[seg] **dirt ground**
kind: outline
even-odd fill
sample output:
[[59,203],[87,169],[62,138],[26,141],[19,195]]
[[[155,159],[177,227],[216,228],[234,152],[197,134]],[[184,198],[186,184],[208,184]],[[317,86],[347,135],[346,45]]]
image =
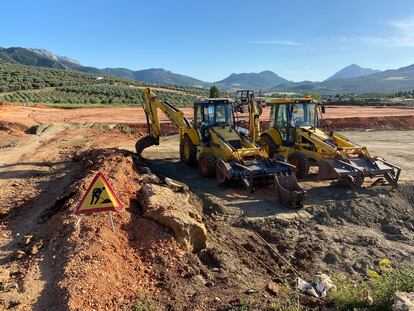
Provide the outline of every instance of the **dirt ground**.
[[[414,182],[414,166],[412,162],[414,131],[349,131],[344,133],[356,142],[367,145],[372,154],[381,156],[403,168],[399,189],[393,190],[387,186],[363,187],[357,194],[342,186],[326,182],[318,183],[310,179],[300,181],[301,186],[307,190],[308,196],[304,209],[294,211],[282,207],[271,189],[258,189],[251,195],[238,187],[218,188],[214,180],[200,178],[196,169],[188,167],[179,162],[177,135],[162,137],[161,144],[144,150],[144,159],[138,159],[132,154],[136,140],[144,134],[124,125],[90,123],[78,124],[88,118],[88,110],[76,112],[80,120],[68,119],[48,108],[11,108],[0,110],[0,297],[0,309],[21,310],[130,310],[134,306],[151,306],[156,310],[236,310],[248,305],[254,310],[265,310],[273,304],[282,305],[291,298],[289,286],[294,283],[297,271],[302,278],[309,279],[318,271],[334,274],[347,273],[359,279],[383,257],[397,263],[412,260],[414,253]],[[161,177],[167,176],[188,184],[194,197],[193,204],[199,205],[204,212],[203,219],[208,232],[207,249],[195,254],[184,251],[176,242],[170,229],[143,217],[140,202],[141,176],[140,169],[146,165]],[[107,213],[85,217],[75,229],[77,218],[73,212],[90,181],[98,171],[104,172],[126,208],[114,214],[115,234],[110,230]],[[330,303],[301,295],[300,302],[305,306],[319,308]],[[44,124],[27,130],[33,125],[54,119],[69,121],[61,124]]]
[[[31,126],[35,124],[50,124],[73,123],[97,123],[116,124],[120,123],[129,124],[143,124],[146,122],[145,115],[142,108],[116,108],[112,107],[104,108],[59,109],[44,107],[28,107],[4,106],[0,106],[0,120],[5,121],[22,124],[26,126]],[[398,117],[407,116],[414,117],[414,108],[370,107],[348,106],[334,106],[327,108],[324,118],[328,119],[351,118],[357,117],[362,118],[377,117]],[[189,119],[193,118],[193,108],[183,108],[182,110]],[[263,113],[263,120],[269,119],[270,108],[266,107]],[[169,120],[160,112],[160,120],[164,122]]]

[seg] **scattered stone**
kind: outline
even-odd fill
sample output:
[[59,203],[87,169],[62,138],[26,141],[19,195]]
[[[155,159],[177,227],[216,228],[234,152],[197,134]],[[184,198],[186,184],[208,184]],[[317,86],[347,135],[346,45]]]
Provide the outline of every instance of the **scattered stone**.
[[16,258],[19,259],[23,258],[26,254],[25,252],[21,250],[17,250],[16,254],[15,255]]
[[397,291],[394,295],[394,303],[392,307],[392,311],[409,311],[414,310],[414,292],[408,293],[403,292],[399,292]]
[[26,245],[30,244],[34,236],[35,235],[25,235],[23,238],[23,244]]
[[249,294],[254,294],[256,291],[252,289],[247,289],[245,290],[245,294],[251,295]]
[[176,238],[177,242],[190,251],[198,252],[206,247],[207,231],[202,220],[202,211],[201,207],[190,203],[190,194],[186,193],[175,193],[170,188],[152,184],[144,184],[141,191],[143,199],[142,204],[144,212],[143,217],[152,219],[172,229]]
[[11,300],[10,300],[7,308],[10,309],[14,308],[14,307],[19,305],[21,302],[19,300],[13,299]]
[[139,181],[142,183],[144,183],[149,184],[147,183],[154,184],[160,184],[161,182],[158,176],[154,174],[145,174],[141,175]]
[[165,182],[172,190],[177,191],[188,191],[189,189],[188,185],[186,185],[186,184],[170,178],[166,177],[164,179]]
[[39,250],[35,244],[30,250],[30,253],[33,255],[37,254]]
[[216,302],[220,302],[223,300],[221,298],[217,297],[215,297],[214,300]]
[[193,279],[194,282],[200,284],[205,285],[206,283],[206,282],[203,276],[199,274],[198,274],[194,276]]
[[86,159],[85,165],[86,167],[90,167],[94,165],[94,162],[92,160],[88,159],[87,161]]
[[205,284],[206,287],[210,287],[214,286],[214,283],[210,281],[207,281]]
[[270,293],[274,295],[278,295],[280,291],[280,286],[276,283],[272,281],[269,281],[266,286],[266,290]]
[[333,253],[327,253],[324,258],[325,259],[323,259],[325,263],[333,265],[337,263],[337,256]]
[[31,249],[30,248],[30,252],[33,256],[34,255],[39,252],[39,251],[43,246],[43,240],[41,240],[39,241],[33,245]]
[[152,174],[152,172],[150,168],[148,167],[140,167],[140,172],[144,174]]

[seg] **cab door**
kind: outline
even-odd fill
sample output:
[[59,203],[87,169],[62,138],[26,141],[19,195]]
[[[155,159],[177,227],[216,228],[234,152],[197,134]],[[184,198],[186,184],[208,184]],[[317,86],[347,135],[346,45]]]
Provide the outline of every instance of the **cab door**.
[[291,104],[277,104],[271,106],[270,122],[269,127],[276,129],[276,130],[280,136],[283,146],[289,146],[294,144],[295,138],[295,128],[291,126],[290,122],[291,116]]

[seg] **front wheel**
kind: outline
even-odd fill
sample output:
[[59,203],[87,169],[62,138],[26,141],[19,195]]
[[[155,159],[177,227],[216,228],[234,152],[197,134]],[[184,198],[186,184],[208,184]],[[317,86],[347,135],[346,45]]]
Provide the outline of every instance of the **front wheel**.
[[216,173],[216,165],[217,159],[216,161],[216,156],[210,153],[206,152],[202,152],[199,156],[198,162],[198,166],[200,174],[204,177],[214,177]]
[[180,157],[181,161],[190,166],[195,166],[197,163],[197,157],[196,159],[197,150],[196,146],[193,143],[188,135],[185,135],[181,144],[180,145]]

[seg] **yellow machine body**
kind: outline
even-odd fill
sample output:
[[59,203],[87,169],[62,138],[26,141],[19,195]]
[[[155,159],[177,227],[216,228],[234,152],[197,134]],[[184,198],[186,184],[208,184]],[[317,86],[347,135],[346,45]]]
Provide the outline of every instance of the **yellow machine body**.
[[400,175],[400,168],[380,158],[371,156],[366,147],[357,145],[346,137],[335,132],[323,130],[319,126],[322,115],[326,108],[311,98],[291,98],[271,99],[266,102],[270,109],[269,128],[263,132],[250,133],[250,137],[258,137],[257,141],[266,151],[271,158],[281,156],[296,166],[296,175],[301,178],[308,174],[309,166],[319,166],[318,179],[335,179],[344,180],[355,189],[360,187],[365,177],[384,177],[391,185],[396,186]]
[[232,99],[224,98],[194,99],[194,119],[191,123],[184,115],[184,113],[168,102],[160,99],[148,88],[144,92],[144,102],[143,107],[147,117],[148,135],[136,142],[136,149],[139,156],[145,148],[159,144],[159,138],[161,134],[158,111],[162,111],[179,130],[180,146],[180,159],[190,166],[197,165],[202,176],[209,177],[216,176],[219,184],[235,181],[241,181],[246,188],[253,192],[253,185],[257,183],[264,184],[274,184],[279,195],[279,198],[283,204],[293,207],[302,207],[305,195],[305,191],[298,186],[294,172],[294,167],[290,164],[270,159],[265,150],[246,135],[241,134],[235,129],[234,116],[234,104]]

